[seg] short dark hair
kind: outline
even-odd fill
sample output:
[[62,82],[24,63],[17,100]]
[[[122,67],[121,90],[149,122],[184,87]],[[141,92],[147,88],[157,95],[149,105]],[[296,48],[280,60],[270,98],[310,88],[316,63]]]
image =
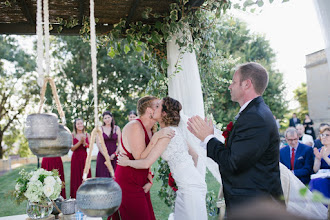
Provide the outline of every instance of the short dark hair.
[[164,112],[167,114],[162,117],[162,121],[164,122],[166,126],[178,126],[180,121],[180,112],[182,108],[182,106],[180,102],[174,99],[169,97],[164,97],[166,98],[163,98],[162,108],[162,112]]
[[254,87],[256,93],[260,95],[262,95],[264,92],[268,84],[269,77],[268,76],[267,70],[261,65],[257,63],[253,62],[249,62],[238,66],[237,70],[240,75],[240,83],[241,83],[245,80],[250,79]]
[[131,110],[128,115],[134,114],[132,115],[138,116],[136,112],[137,111]]

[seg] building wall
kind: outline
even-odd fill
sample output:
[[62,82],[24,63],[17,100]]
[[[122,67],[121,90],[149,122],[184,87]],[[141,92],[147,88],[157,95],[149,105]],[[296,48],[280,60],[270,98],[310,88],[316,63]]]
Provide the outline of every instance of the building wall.
[[322,50],[306,55],[306,62],[307,86],[307,95],[309,112],[310,116],[314,122],[314,129],[317,135],[318,133],[319,124],[325,122],[330,123],[330,72],[325,50]]

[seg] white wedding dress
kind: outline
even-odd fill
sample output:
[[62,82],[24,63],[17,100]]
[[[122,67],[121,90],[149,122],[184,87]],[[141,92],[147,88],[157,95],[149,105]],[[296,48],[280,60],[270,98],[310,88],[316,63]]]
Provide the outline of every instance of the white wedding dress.
[[166,149],[162,154],[161,157],[169,163],[170,170],[178,188],[178,191],[176,191],[176,196],[174,214],[170,215],[168,219],[183,220],[206,220],[207,218],[206,203],[205,199],[206,199],[207,188],[204,177],[198,170],[194,165],[191,155],[189,155],[187,141],[181,128],[177,127],[169,127],[175,131],[175,136],[171,140]]

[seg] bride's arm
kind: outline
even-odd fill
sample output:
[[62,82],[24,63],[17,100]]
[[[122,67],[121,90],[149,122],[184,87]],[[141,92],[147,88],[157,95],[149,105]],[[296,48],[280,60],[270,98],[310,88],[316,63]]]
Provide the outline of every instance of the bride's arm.
[[188,153],[191,155],[194,162],[194,166],[197,167],[198,159],[198,155],[195,150],[191,147],[189,143],[187,141],[188,149],[189,147]]
[[118,160],[118,165],[123,166],[129,166],[138,169],[146,169],[150,167],[160,156],[163,153],[171,139],[169,138],[162,138],[160,139],[159,139],[153,148],[150,152],[148,156],[144,159],[134,160],[129,160],[127,156],[119,155]]
[[174,135],[175,134],[174,130],[170,129],[171,128],[166,127],[155,133],[152,137],[146,149],[142,152],[141,157],[142,159],[147,157],[158,141],[159,139],[164,138],[169,138],[171,139]]

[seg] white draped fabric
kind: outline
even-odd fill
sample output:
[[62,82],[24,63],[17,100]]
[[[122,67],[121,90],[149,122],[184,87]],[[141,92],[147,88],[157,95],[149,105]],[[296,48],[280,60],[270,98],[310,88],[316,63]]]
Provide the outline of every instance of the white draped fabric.
[[[204,106],[199,71],[195,53],[184,53],[179,50],[179,47],[176,43],[176,39],[180,37],[183,33],[179,33],[173,37],[167,44],[167,57],[169,66],[168,68],[169,86],[168,84],[169,92],[169,96],[177,100],[182,104],[183,110],[183,114],[189,117],[197,114],[203,118],[205,117]],[[198,169],[203,176],[205,176],[206,166],[217,180],[221,184],[221,179],[218,166],[214,161],[206,157],[206,151],[199,146],[200,141],[188,132],[189,137],[188,139],[189,143],[199,155],[198,165]],[[176,73],[176,65],[181,67],[183,69]],[[186,126],[187,117],[181,116]],[[218,132],[219,136],[219,140],[222,140],[221,132]],[[184,32],[189,33],[189,29],[185,29]]]

